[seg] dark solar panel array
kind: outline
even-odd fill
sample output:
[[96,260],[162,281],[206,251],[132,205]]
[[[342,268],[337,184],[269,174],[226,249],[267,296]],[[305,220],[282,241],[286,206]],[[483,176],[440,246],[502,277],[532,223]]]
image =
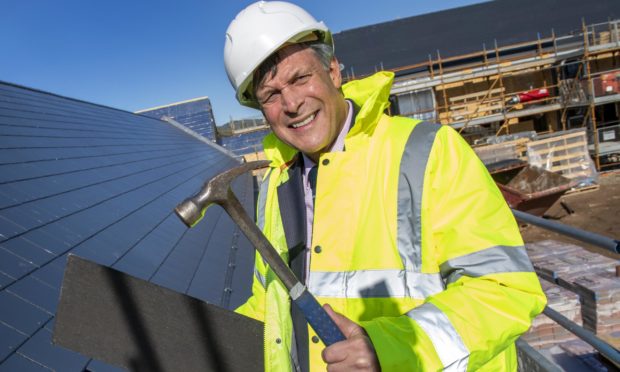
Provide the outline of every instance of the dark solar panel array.
[[139,114],[159,119],[168,118],[172,119],[182,125],[207,138],[212,141],[216,141],[215,126],[215,122],[210,101],[207,97],[156,108],[140,111]]
[[[229,308],[237,307],[249,295],[254,252],[247,241],[220,207],[211,207],[202,222],[192,229],[187,229],[173,213],[174,206],[186,197],[196,192],[207,178],[238,163],[224,152],[195,138],[165,122],[127,112],[0,82],[0,371],[116,371],[113,367],[51,344],[54,320],[67,254],[72,253],[177,291]],[[251,176],[237,178],[233,189],[252,214],[254,196]]]
[[594,1],[572,0],[523,0],[519,1],[499,0],[391,21],[344,31],[334,34],[337,56],[344,66],[343,75],[348,77],[368,75],[382,69],[392,69],[428,61],[429,57],[436,59],[438,50],[442,58],[481,51],[484,43],[487,50],[493,49],[496,41],[499,47],[517,43],[537,40],[538,35],[549,38],[554,30],[556,36],[568,34],[573,31],[581,31],[583,18],[587,24],[603,22],[620,17],[620,0],[598,0]]
[[231,136],[221,136],[218,143],[238,156],[251,153],[259,152],[263,151],[262,142],[265,136],[271,132],[270,129],[264,129],[255,131],[238,134]]

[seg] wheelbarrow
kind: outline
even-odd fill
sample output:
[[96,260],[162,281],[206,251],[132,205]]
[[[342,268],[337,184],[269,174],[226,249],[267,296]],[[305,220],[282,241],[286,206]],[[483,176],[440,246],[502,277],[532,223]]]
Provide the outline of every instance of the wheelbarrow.
[[507,202],[511,208],[538,216],[543,216],[546,211],[565,193],[573,186],[572,180],[561,175],[541,168],[530,165],[526,162],[515,159],[513,160],[487,165],[488,169]]

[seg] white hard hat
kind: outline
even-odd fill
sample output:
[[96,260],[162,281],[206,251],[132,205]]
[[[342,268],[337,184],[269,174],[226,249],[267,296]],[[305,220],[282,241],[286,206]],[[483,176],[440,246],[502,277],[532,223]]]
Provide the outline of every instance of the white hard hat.
[[239,13],[229,26],[227,30],[224,51],[224,63],[228,77],[236,92],[236,98],[243,105],[258,108],[258,104],[251,91],[251,84],[255,69],[259,66],[273,53],[287,43],[296,43],[306,40],[309,35],[315,33],[317,39],[333,47],[332,34],[323,22],[319,22],[310,14],[298,6],[287,2],[277,1],[260,1],[250,5]]

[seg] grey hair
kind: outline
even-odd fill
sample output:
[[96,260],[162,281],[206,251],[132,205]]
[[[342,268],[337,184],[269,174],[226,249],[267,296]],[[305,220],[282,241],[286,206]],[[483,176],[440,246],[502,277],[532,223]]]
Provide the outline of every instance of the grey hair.
[[[253,77],[251,90],[254,97],[256,97],[256,90],[261,81],[268,75],[273,76],[277,73],[277,66],[281,59],[279,53],[275,52],[262,63],[255,71]],[[330,70],[330,65],[334,55],[334,50],[332,45],[319,41],[313,41],[309,42],[303,42],[294,45],[299,45],[302,49],[309,48],[314,51],[315,54],[326,71]]]

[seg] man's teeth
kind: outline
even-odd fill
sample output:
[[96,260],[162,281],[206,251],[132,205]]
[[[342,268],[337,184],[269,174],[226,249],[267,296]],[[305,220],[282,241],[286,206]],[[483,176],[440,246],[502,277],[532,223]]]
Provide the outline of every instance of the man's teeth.
[[315,114],[312,115],[303,121],[292,125],[293,128],[299,128],[304,126],[311,122],[315,117]]

